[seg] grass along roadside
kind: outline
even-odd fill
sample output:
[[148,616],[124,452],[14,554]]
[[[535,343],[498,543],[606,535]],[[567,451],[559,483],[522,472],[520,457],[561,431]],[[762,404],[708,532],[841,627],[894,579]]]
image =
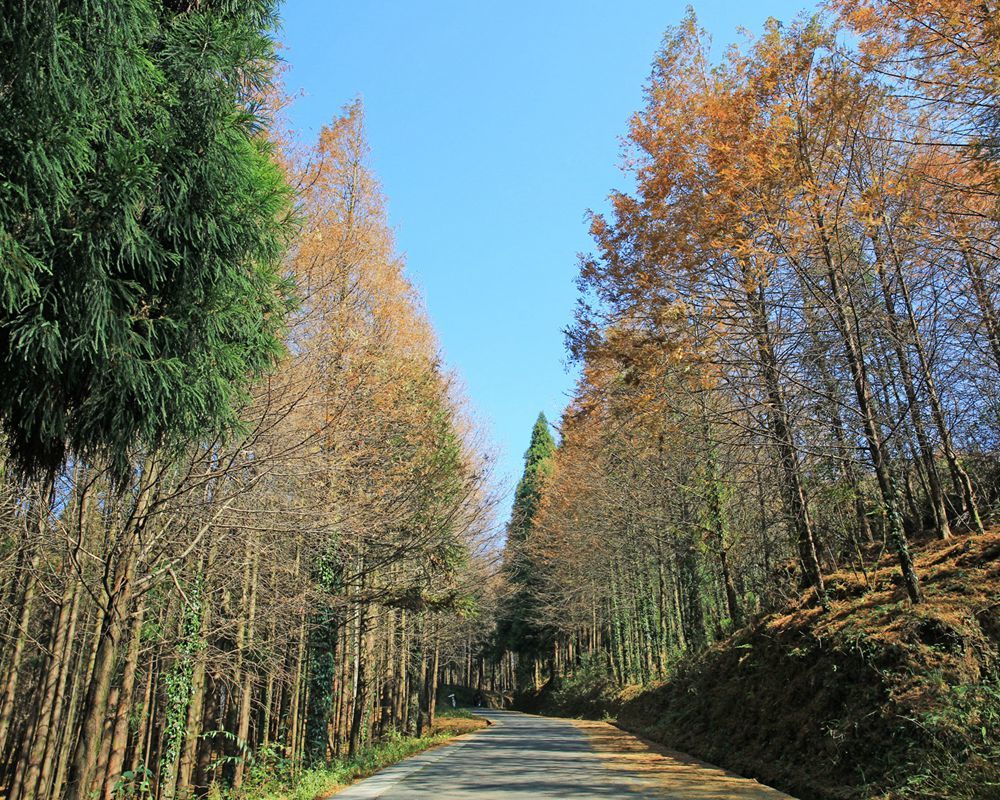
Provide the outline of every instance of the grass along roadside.
[[354,758],[337,759],[327,765],[295,771],[287,760],[262,754],[250,768],[248,781],[239,792],[209,794],[212,800],[320,800],[331,796],[355,782],[399,761],[450,741],[458,736],[486,727],[487,721],[465,709],[440,709],[430,736],[417,737],[392,734],[383,741],[361,749]]

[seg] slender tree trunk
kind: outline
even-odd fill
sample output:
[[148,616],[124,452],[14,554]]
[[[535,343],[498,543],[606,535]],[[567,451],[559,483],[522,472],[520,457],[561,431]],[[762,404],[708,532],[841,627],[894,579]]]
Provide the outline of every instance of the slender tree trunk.
[[882,498],[888,527],[888,540],[898,559],[908,595],[913,603],[919,603],[921,599],[919,584],[903,528],[899,507],[899,497],[891,467],[878,429],[868,380],[860,349],[847,313],[848,302],[834,258],[822,213],[815,212],[815,222],[833,301],[834,320],[843,343],[866,439]]
[[[416,678],[413,682],[410,701],[415,707],[417,715],[415,730],[417,736],[422,737],[425,732],[425,716],[423,700],[426,692],[427,658],[422,620],[418,619],[415,634],[415,660],[419,661],[419,667]],[[513,653],[508,653],[511,657]]]
[[[296,640],[295,665],[289,715],[288,746],[285,755],[295,760],[301,750],[299,733],[299,721],[301,705],[302,687],[305,682],[305,666],[306,644],[307,639],[306,620],[307,610],[304,603],[299,612],[299,622]],[[298,580],[301,570],[301,547],[297,545],[294,566],[294,575]]]
[[1000,320],[992,298],[989,281],[983,273],[979,260],[973,254],[966,243],[959,244],[965,266],[969,275],[973,294],[979,306],[987,336],[995,362],[995,367],[1000,371]]
[[95,610],[94,633],[84,664],[82,654],[76,670],[71,675],[71,692],[67,707],[66,719],[58,750],[58,760],[51,795],[62,800],[72,756],[76,749],[75,745],[79,740],[77,717],[80,711],[80,694],[88,686],[96,664],[97,652],[100,642],[100,632],[106,615],[102,605]]
[[192,779],[199,743],[201,737],[206,683],[207,657],[206,651],[213,610],[209,588],[207,583],[215,565],[216,547],[214,540],[208,543],[208,552],[198,569],[200,616],[197,647],[192,668],[191,687],[186,719],[184,741],[180,751],[177,773],[177,782],[178,792],[185,796],[192,792]]
[[436,715],[436,708],[438,684],[440,655],[440,646],[437,632],[435,628],[434,637],[434,647],[433,656],[431,661],[430,676],[428,683],[427,711],[428,717],[428,733],[433,734]]
[[[920,456],[928,481],[928,498],[936,523],[937,535],[943,539],[949,539],[951,535],[944,495],[934,458],[933,450],[925,430],[920,404],[904,344],[904,337],[897,315],[893,293],[884,266],[882,249],[876,236],[872,234],[871,239],[875,255],[875,268],[879,278],[889,329],[890,338],[895,354],[901,380],[916,438]],[[911,335],[915,336],[914,344],[919,348],[919,332],[911,330]],[[901,274],[897,273],[901,281]]]
[[396,718],[401,729],[405,731],[409,731],[408,675],[409,641],[407,626],[407,618],[405,609],[399,609],[399,629],[400,633],[399,660]]
[[900,259],[891,245],[895,270],[899,283],[921,375],[926,390],[932,418],[937,428],[946,460],[963,501],[964,511],[969,515],[971,526],[976,533],[984,533],[984,527],[980,516],[973,486],[970,477],[961,464],[953,446],[951,432],[947,423],[929,359],[922,341],[908,287],[902,275]]
[[118,708],[119,704],[123,700],[120,686],[113,682],[108,696],[107,710],[101,732],[99,753],[96,766],[88,795],[92,797],[100,797],[107,774],[111,748],[114,724],[114,710]]
[[123,670],[119,700],[112,726],[111,746],[103,789],[103,797],[107,800],[114,798],[114,788],[123,771],[129,735],[129,718],[134,706],[134,690],[139,658],[145,609],[145,603],[140,599],[135,610],[129,635],[129,643]]
[[19,613],[15,636],[7,666],[2,695],[3,699],[0,709],[0,752],[7,752],[8,738],[10,731],[24,651],[28,638],[29,628],[34,606],[34,599],[37,587],[36,572],[40,556],[37,547],[32,543],[26,543],[27,547],[31,548],[31,555],[28,557],[19,600]]
[[84,703],[80,735],[73,758],[69,784],[68,800],[87,800],[96,775],[116,653],[121,636],[122,617],[131,599],[134,564],[133,557],[124,556],[124,565],[119,561],[119,569],[98,634],[99,638],[93,673]]
[[52,502],[53,481],[49,479],[42,485],[33,503],[33,514],[29,515],[28,528],[24,533],[23,548],[27,555],[22,562],[24,575],[18,601],[19,612],[14,640],[7,663],[0,703],[0,753],[6,753],[22,663],[34,606],[34,600],[37,587],[37,570],[40,558],[39,544],[45,531]]
[[59,675],[52,703],[52,715],[43,753],[40,762],[40,770],[36,787],[36,796],[44,800],[50,796],[51,784],[59,752],[59,742],[66,735],[62,728],[62,723],[67,702],[67,684],[74,661],[74,648],[76,644],[76,635],[82,591],[79,582],[72,580],[73,592],[69,622],[62,648],[62,656],[59,666]]
[[819,560],[810,512],[801,474],[801,467],[794,441],[793,427],[780,382],[780,375],[769,323],[762,282],[750,272],[749,265],[743,264],[743,276],[746,298],[751,311],[751,322],[756,342],[761,373],[768,402],[768,407],[773,437],[782,471],[782,492],[786,510],[791,520],[798,547],[799,556],[806,582],[815,588],[820,602],[825,604],[825,587]]
[[[255,633],[257,592],[257,580],[259,560],[259,554],[252,540],[248,539],[247,546],[248,567],[244,575],[244,588],[237,642],[237,656],[240,694],[236,733],[237,741],[244,752],[244,756],[249,753],[249,727],[252,695],[255,676],[246,664],[246,652],[252,645]],[[235,766],[233,781],[233,787],[238,790],[244,781],[246,757],[239,760]]]
[[159,469],[150,453],[144,462],[138,493],[130,519],[126,524],[118,550],[110,555],[117,561],[105,601],[105,613],[99,630],[93,671],[83,707],[80,735],[74,752],[68,790],[68,800],[86,800],[95,780],[115,660],[119,643],[123,618],[131,603],[137,555],[137,544],[158,483]]
[[369,623],[367,607],[363,604],[359,604],[356,643],[356,684],[349,742],[349,756],[354,757],[360,749],[362,738],[362,729],[365,713],[369,700],[369,680],[368,669],[369,645],[368,627]]
[[[56,706],[60,701],[58,687],[69,645],[69,634],[77,600],[77,584],[72,573],[67,569],[66,586],[60,601],[59,611],[54,618],[50,638],[50,656],[42,684],[33,741],[27,760],[20,796],[26,800],[33,800],[39,793],[37,789],[41,775],[42,765]],[[17,796],[12,792],[8,800],[16,800]]]
[[[199,741],[192,782],[195,796],[202,797],[208,794],[212,777],[211,770],[215,748],[214,744],[211,740],[203,738]],[[205,699],[201,725],[202,730],[216,729],[219,716],[219,692],[218,683],[210,672],[206,677]]]

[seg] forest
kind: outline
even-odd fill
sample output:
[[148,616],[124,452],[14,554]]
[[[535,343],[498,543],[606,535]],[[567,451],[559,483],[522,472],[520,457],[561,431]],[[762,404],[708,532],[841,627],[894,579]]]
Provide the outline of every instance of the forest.
[[[487,572],[482,550],[492,507],[488,460],[392,240],[379,183],[371,170],[360,101],[330,120],[315,143],[301,148],[283,127],[273,2],[156,3],[124,0],[98,3],[6,3],[0,16],[0,131],[2,303],[3,457],[0,524],[0,784],[7,799],[203,796],[212,787],[233,797],[260,797],[264,778],[294,779],[307,766],[354,756],[385,737],[431,735],[437,675],[465,668],[469,618]],[[47,59],[45,69],[27,69],[33,59]]]
[[[598,716],[610,713],[651,738],[776,782],[804,797],[1000,797],[997,535],[1000,340],[997,304],[1000,208],[1000,10],[992,3],[843,0],[822,15],[778,23],[717,58],[693,11],[666,35],[621,149],[630,190],[611,193],[610,211],[590,215],[594,251],[580,258],[577,316],[566,332],[568,351],[582,372],[573,398],[556,427],[541,416],[533,430],[508,532],[504,569],[509,588],[497,611],[498,691],[520,693],[525,708]],[[802,777],[774,765],[794,754],[841,766]],[[870,697],[853,703],[847,681],[867,682],[873,670],[893,709]],[[917,773],[936,758],[947,759],[949,777]],[[927,735],[943,748],[898,750]],[[885,712],[866,739],[857,720]],[[928,687],[903,686],[907,673],[927,678]],[[908,758],[916,764],[907,775],[886,776]],[[811,683],[798,694],[794,682],[808,673]],[[792,719],[800,702],[814,716]],[[827,689],[829,707],[811,707]],[[874,753],[899,763],[875,765]]]
[[625,188],[589,219],[594,252],[580,257],[578,310],[566,329],[567,353],[581,377],[558,425],[538,416],[502,543],[494,532],[507,504],[493,477],[493,451],[450,369],[397,246],[367,142],[363,102],[349,101],[309,143],[288,122],[276,0],[7,0],[0,5],[0,658],[0,795],[7,800],[322,798],[354,776],[445,739],[442,696],[578,716],[617,715],[620,725],[810,798],[1000,797],[1000,538],[995,529],[1000,501],[1000,11],[991,0],[841,0],[717,51],[692,11],[666,33],[622,145]]

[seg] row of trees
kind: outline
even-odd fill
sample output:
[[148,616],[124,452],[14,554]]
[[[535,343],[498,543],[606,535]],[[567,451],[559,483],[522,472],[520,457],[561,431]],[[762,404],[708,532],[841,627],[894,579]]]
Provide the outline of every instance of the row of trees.
[[0,498],[0,784],[8,800],[140,796],[165,799],[205,795],[211,787],[246,795],[261,768],[294,772],[355,751],[392,731],[424,732],[433,722],[438,675],[469,676],[473,643],[468,618],[487,580],[481,552],[489,518],[488,465],[394,248],[379,187],[367,164],[362,107],[354,102],[305,150],[292,145],[272,126],[273,2],[120,3],[12,3],[0,13],[0,37],[17,58],[0,66],[0,170],[5,174],[0,222],[4,278],[2,333],[6,446]]
[[841,568],[864,573],[885,547],[896,557],[902,588],[914,604],[921,601],[920,580],[910,554],[910,538],[983,531],[997,500],[998,373],[1000,369],[997,306],[1000,165],[997,161],[1000,13],[991,2],[842,2],[830,15],[783,26],[772,20],[761,37],[711,64],[707,38],[692,15],[666,35],[646,91],[646,106],[633,117],[624,150],[635,191],[611,196],[612,212],[592,218],[597,252],[580,263],[581,301],[568,346],[584,369],[528,531],[511,539],[508,573],[529,599],[508,604],[523,609],[533,636],[504,643],[526,659],[569,663],[583,650],[605,652],[616,680],[635,683],[662,674],[676,653],[702,646],[756,614],[802,592],[820,606],[829,603],[827,576]]

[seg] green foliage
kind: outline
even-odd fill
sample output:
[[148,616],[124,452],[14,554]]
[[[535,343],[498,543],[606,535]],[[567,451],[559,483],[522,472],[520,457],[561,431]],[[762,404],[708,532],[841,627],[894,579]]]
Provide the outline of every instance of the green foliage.
[[308,764],[321,764],[325,759],[327,744],[327,727],[334,701],[333,690],[337,670],[336,647],[339,628],[339,617],[333,609],[325,607],[317,612],[310,634],[308,647],[309,667],[309,688],[305,738],[305,757]]
[[930,800],[947,797],[951,800],[983,800],[1000,798],[1000,681],[994,678],[981,684],[963,684],[944,688],[943,702],[911,721],[931,744],[920,748],[919,755],[901,771],[907,778],[900,792],[902,797],[914,800]]
[[524,456],[525,470],[516,488],[511,518],[507,532],[507,545],[505,551],[505,569],[510,583],[514,591],[501,610],[498,622],[498,645],[525,655],[534,656],[542,652],[548,637],[547,632],[534,620],[537,589],[539,584],[538,568],[524,546],[529,538],[544,486],[553,469],[556,445],[551,435],[546,417],[542,412],[538,417],[534,425],[529,446]]
[[130,451],[222,432],[235,425],[248,378],[267,371],[276,359],[292,291],[279,272],[289,233],[290,192],[262,135],[265,124],[260,105],[274,64],[275,0],[158,3],[147,0],[9,2],[0,14],[0,298],[0,417],[15,466],[28,475],[59,468],[67,451],[108,460],[125,474]]
[[511,520],[507,537],[516,542],[523,541],[527,536],[531,528],[545,481],[552,471],[556,446],[550,432],[547,420],[544,413],[540,413],[533,427],[529,447],[524,456],[525,466],[524,472],[516,488]]
[[420,489],[420,500],[409,524],[415,529],[433,533],[429,540],[434,543],[427,553],[430,568],[446,575],[453,574],[468,562],[468,549],[458,537],[455,522],[455,507],[461,502],[467,471],[460,437],[458,433],[454,413],[443,392],[443,383],[439,368],[435,362],[414,388],[420,397],[420,405],[426,415],[426,445],[413,454],[413,467],[417,472],[414,483]]
[[153,781],[154,777],[151,772],[140,765],[134,770],[128,770],[122,773],[114,785],[112,791],[114,800],[135,800],[153,797]]
[[583,656],[579,664],[569,676],[563,678],[558,688],[552,692],[551,705],[562,714],[573,716],[602,717],[604,713],[613,703],[613,699],[617,689],[611,677],[610,665],[606,654],[600,651]]
[[167,701],[163,733],[164,741],[161,759],[164,780],[169,782],[184,738],[188,706],[191,696],[194,659],[198,651],[205,647],[200,635],[202,615],[202,582],[199,578],[185,604],[179,624],[179,637],[174,664],[164,677],[165,691]]
[[248,767],[246,779],[250,785],[261,786],[287,784],[294,780],[294,761],[285,755],[285,747],[277,742],[257,748],[248,758]]
[[438,705],[436,712],[437,717],[447,719],[478,719],[477,715],[465,708],[457,707],[453,707],[448,703]]
[[381,742],[362,748],[354,758],[334,761],[330,764],[294,772],[291,763],[276,753],[260,755],[249,771],[247,782],[239,791],[231,791],[225,796],[234,800],[313,800],[318,797],[325,797],[341,787],[399,761],[450,739],[450,734],[438,734],[421,738],[404,736],[394,733]]

